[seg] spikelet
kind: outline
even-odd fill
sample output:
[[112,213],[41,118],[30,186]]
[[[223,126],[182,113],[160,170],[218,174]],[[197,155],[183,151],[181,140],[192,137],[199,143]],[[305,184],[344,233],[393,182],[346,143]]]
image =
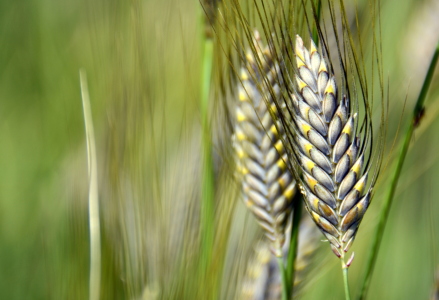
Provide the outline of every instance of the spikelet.
[[[282,296],[282,288],[281,277],[276,257],[272,255],[266,242],[260,241],[256,246],[253,254],[249,259],[242,287],[241,295],[238,299],[247,300],[280,300]],[[300,292],[300,288],[312,261],[313,254],[315,254],[319,244],[319,232],[310,219],[307,217],[302,219],[299,231],[299,238],[298,251],[295,264],[295,275],[293,284],[295,293]],[[288,239],[283,248],[283,252],[284,260],[288,256],[289,243]],[[290,226],[287,231],[289,234]]]
[[344,253],[348,251],[355,237],[359,225],[366,210],[370,204],[372,185],[366,189],[369,169],[365,165],[365,156],[369,144],[362,142],[360,132],[356,132],[357,124],[357,114],[351,107],[348,97],[339,93],[334,75],[329,69],[325,59],[311,40],[310,50],[305,48],[302,39],[297,35],[295,49],[297,68],[296,77],[297,89],[292,95],[292,99],[295,110],[294,123],[296,130],[296,143],[293,147],[300,163],[302,174],[302,181],[301,190],[304,195],[307,209],[315,222],[330,242],[333,252],[339,257],[344,257]]
[[[291,212],[292,199],[296,190],[296,184],[286,165],[287,157],[282,139],[284,132],[279,123],[275,124],[272,117],[277,114],[277,109],[273,101],[273,97],[280,97],[280,88],[275,82],[278,65],[272,59],[268,48],[262,48],[259,34],[255,31],[254,46],[258,57],[250,53],[246,56],[245,67],[241,68],[239,91],[239,100],[236,106],[236,121],[234,139],[234,144],[236,152],[238,171],[242,177],[242,191],[244,202],[256,217],[271,242],[273,253],[277,256],[282,256],[282,249],[285,239],[285,228]],[[265,73],[258,72],[262,69]]]

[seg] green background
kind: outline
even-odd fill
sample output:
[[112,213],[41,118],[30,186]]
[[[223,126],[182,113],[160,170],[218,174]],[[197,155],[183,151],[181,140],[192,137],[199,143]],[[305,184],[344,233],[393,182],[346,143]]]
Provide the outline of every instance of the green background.
[[[201,14],[198,1],[179,0],[113,1],[24,0],[0,2],[0,299],[86,299],[88,295],[89,247],[87,201],[88,185],[85,134],[79,80],[79,68],[87,71],[97,144],[102,231],[102,299],[143,299],[197,299],[191,293],[205,283],[196,281],[186,264],[196,259],[189,254],[196,238],[191,231],[197,224],[196,202],[199,197],[200,113],[199,102],[201,54],[199,18]],[[427,99],[425,116],[415,133],[398,187],[369,294],[369,299],[428,299],[433,289],[435,272],[439,267],[439,164],[439,78],[435,76]],[[389,84],[389,125],[383,170],[373,202],[363,222],[352,250],[357,254],[350,272],[351,291],[356,294],[383,198],[401,141],[439,36],[439,2],[435,0],[383,0],[381,12],[384,74]],[[341,272],[338,262],[325,243],[301,295],[301,299],[343,299]],[[237,245],[240,237],[250,232],[257,236],[254,221],[238,202],[229,242]],[[234,261],[246,261],[245,251],[229,246],[223,277],[228,278],[227,270],[239,277]],[[216,197],[236,201],[236,188],[220,175]],[[231,299],[226,279],[221,286],[221,299]],[[397,150],[389,151],[394,140]],[[251,249],[248,242],[242,248]]]

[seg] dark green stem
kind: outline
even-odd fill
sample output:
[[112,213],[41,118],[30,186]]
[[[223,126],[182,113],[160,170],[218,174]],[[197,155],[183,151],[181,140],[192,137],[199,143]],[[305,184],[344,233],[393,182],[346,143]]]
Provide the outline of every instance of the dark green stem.
[[288,280],[287,276],[287,272],[283,262],[283,258],[282,257],[278,257],[277,259],[278,263],[279,271],[281,275],[282,287],[282,300],[289,300],[289,296],[288,296],[290,293],[289,288],[291,285],[286,281]]
[[432,59],[425,79],[420,93],[415,106],[410,124],[405,135],[404,141],[392,179],[391,184],[384,202],[371,250],[366,266],[366,270],[358,299],[362,300],[365,299],[370,283],[377,257],[387,221],[394,196],[405,158],[407,154],[412,136],[415,129],[419,122],[422,115],[426,96],[429,89],[434,72],[439,56],[439,42],[436,48],[436,50]]
[[293,216],[290,242],[288,256],[287,260],[286,275],[287,283],[290,287],[288,292],[288,299],[292,299],[293,295],[294,286],[295,266],[296,259],[298,250],[298,242],[300,223],[302,211],[302,203],[303,199],[300,193],[297,193],[297,195],[294,200],[293,200],[295,204],[293,210]]
[[[317,28],[318,28],[318,24],[316,24],[317,25],[313,28],[313,32],[312,34],[314,43],[318,48],[319,42],[319,38]],[[317,0],[317,8],[316,12],[317,20],[316,22],[319,22],[320,18],[321,12],[322,1],[321,0]]]

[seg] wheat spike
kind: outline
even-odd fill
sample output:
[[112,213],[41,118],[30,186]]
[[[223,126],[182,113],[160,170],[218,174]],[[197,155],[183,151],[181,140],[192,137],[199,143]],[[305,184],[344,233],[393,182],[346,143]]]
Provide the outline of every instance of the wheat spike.
[[279,67],[272,59],[268,47],[262,48],[259,34],[255,31],[254,46],[256,53],[256,58],[250,51],[245,57],[245,67],[241,68],[239,91],[239,100],[236,106],[235,145],[238,169],[242,176],[242,191],[245,204],[253,212],[272,244],[272,251],[277,256],[282,256],[282,249],[285,239],[285,227],[291,212],[292,199],[296,191],[296,185],[291,174],[286,165],[287,157],[282,139],[284,132],[279,123],[274,123],[272,116],[277,115],[277,109],[272,98],[279,97],[280,91],[279,85],[274,82]]
[[311,40],[310,50],[305,48],[302,39],[297,35],[295,48],[297,71],[296,75],[297,89],[292,95],[293,104],[295,109],[294,122],[297,131],[294,148],[301,166],[303,184],[300,189],[304,195],[307,209],[315,222],[330,242],[333,252],[339,257],[344,257],[344,253],[348,251],[355,237],[360,222],[370,202],[372,186],[366,188],[369,168],[365,167],[365,155],[368,145],[361,142],[361,135],[357,132],[357,113],[352,110],[348,96],[339,93],[334,75],[329,69],[325,59]]

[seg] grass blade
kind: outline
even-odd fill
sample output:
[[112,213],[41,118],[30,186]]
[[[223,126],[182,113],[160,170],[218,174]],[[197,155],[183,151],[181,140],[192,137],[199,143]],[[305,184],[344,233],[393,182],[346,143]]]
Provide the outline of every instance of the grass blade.
[[439,42],[432,59],[425,79],[420,93],[413,111],[411,122],[407,130],[396,167],[392,179],[381,213],[379,222],[374,239],[371,252],[366,265],[366,270],[364,278],[362,282],[359,298],[361,300],[365,299],[369,287],[375,264],[388,217],[403,165],[405,159],[407,154],[412,136],[415,129],[419,124],[420,118],[422,115],[425,99],[431,83],[434,72],[439,56]]
[[86,74],[84,70],[80,70],[80,81],[86,136],[87,146],[88,170],[89,188],[89,219],[90,241],[90,262],[89,295],[89,300],[96,300],[100,299],[101,263],[101,247],[100,226],[99,211],[98,188],[97,164],[95,138],[89,96]]

